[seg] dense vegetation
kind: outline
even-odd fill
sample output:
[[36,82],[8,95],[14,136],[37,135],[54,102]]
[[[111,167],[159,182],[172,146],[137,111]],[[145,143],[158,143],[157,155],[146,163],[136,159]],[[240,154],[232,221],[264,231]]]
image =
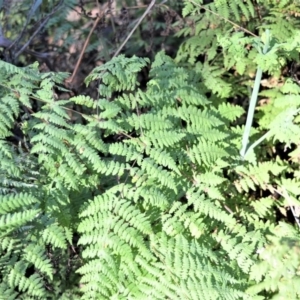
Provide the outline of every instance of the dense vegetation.
[[237,0],[133,1],[26,1],[1,1],[0,45],[1,49],[0,74],[0,299],[212,299],[300,299],[300,201],[300,143],[300,91],[298,75],[300,44],[300,6],[293,0]]

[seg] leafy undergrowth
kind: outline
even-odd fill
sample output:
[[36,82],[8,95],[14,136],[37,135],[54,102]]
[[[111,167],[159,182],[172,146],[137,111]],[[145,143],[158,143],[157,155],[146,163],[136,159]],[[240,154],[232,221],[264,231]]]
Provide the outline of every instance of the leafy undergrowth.
[[[266,1],[255,5],[250,1],[197,1],[186,0],[170,7],[165,4],[157,5],[148,15],[150,23],[144,22],[123,49],[124,54],[111,58],[125,36],[135,24],[129,9],[121,10],[111,2],[101,5],[109,21],[117,17],[118,29],[106,48],[92,38],[77,72],[72,75],[60,71],[73,71],[84,42],[73,37],[85,33],[82,19],[90,17],[84,9],[90,4],[67,1],[47,10],[49,3],[36,2],[26,16],[19,10],[29,27],[39,24],[44,16],[38,14],[45,10],[50,21],[44,28],[45,41],[43,53],[56,51],[59,44],[63,45],[55,56],[46,54],[47,62],[39,57],[40,64],[31,63],[32,53],[17,55],[23,46],[20,41],[4,51],[0,68],[0,299],[276,299],[300,299],[299,268],[299,137],[299,87],[296,74],[299,51],[298,8],[293,1]],[[248,126],[246,120],[253,119],[247,106],[252,92],[251,103],[256,105],[253,123]],[[106,26],[94,16],[91,25],[97,20],[96,37]],[[25,1],[18,4],[23,9],[30,5]],[[166,51],[158,51],[163,40]],[[82,11],[81,18],[76,14],[73,8]],[[162,27],[165,37],[158,36]],[[22,33],[30,37],[30,30]],[[182,39],[175,39],[173,32]],[[261,90],[255,94],[255,86]]]

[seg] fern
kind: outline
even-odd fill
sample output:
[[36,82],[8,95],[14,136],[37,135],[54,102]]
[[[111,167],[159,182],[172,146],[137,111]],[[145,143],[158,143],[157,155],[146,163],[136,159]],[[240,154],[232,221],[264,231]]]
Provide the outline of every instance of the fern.
[[[180,262],[179,267],[187,275],[177,279],[177,274],[167,274],[162,278],[170,278],[157,285],[158,279],[164,271],[166,262],[163,254],[159,255],[151,243],[160,243],[160,230],[163,238],[173,243],[180,234],[187,245],[193,241],[193,236],[200,240],[194,242],[198,252],[194,258],[177,253],[182,246],[173,246],[167,243],[165,253],[173,253],[184,261],[201,261],[201,254],[215,240],[223,239],[221,234],[208,239],[205,234],[214,223],[208,227],[203,222],[206,215],[215,219],[215,224],[224,222],[232,228],[235,223],[234,219],[215,207],[210,198],[224,200],[218,187],[224,180],[216,180],[217,174],[207,172],[205,176],[195,176],[201,171],[208,170],[213,163],[220,170],[230,155],[214,144],[217,140],[224,148],[230,134],[220,135],[211,129],[220,127],[226,118],[232,120],[241,114],[241,110],[230,116],[225,107],[220,106],[220,111],[216,109],[209,111],[197,109],[188,97],[184,97],[182,93],[194,79],[195,74],[189,72],[182,75],[181,68],[177,68],[171,59],[160,52],[153,64],[153,79],[149,82],[147,91],[143,93],[137,89],[136,107],[149,107],[148,101],[155,103],[154,107],[138,117],[134,109],[123,116],[122,110],[128,108],[124,104],[122,95],[115,100],[114,106],[121,105],[117,115],[105,115],[100,110],[100,115],[110,118],[121,118],[124,128],[121,132],[127,131],[123,143],[115,143],[108,148],[108,152],[112,154],[115,160],[126,166],[120,176],[126,180],[130,180],[125,186],[117,185],[102,195],[94,198],[81,214],[79,230],[82,235],[79,242],[84,247],[83,254],[88,262],[78,270],[82,277],[83,290],[85,298],[129,297],[134,299],[144,295],[148,297],[180,299],[184,295],[192,299],[220,297],[226,299],[232,294],[234,298],[247,297],[240,289],[237,279],[229,279],[231,265],[223,262],[224,269],[220,270],[215,262],[207,269],[207,280],[201,281],[202,290],[197,288],[200,276],[196,270],[203,269],[200,265],[193,270],[186,264],[187,270]],[[246,258],[258,243],[253,241],[250,252],[242,252],[243,246],[234,258],[239,257],[239,261],[246,273],[253,263],[250,259],[246,264]],[[197,194],[193,197],[187,196],[192,186],[197,182],[200,189],[207,181],[212,183],[204,189],[207,193]],[[230,291],[221,289],[225,278],[237,286]],[[164,75],[166,65],[173,70],[174,77],[167,79]],[[141,133],[139,137],[130,137],[130,133],[134,129]],[[109,87],[102,89],[105,94],[116,81],[108,80]],[[131,90],[131,82],[127,86],[123,86],[124,91]],[[198,102],[205,106],[204,97],[199,97]],[[96,277],[96,273],[101,272],[101,283]],[[220,284],[219,288],[212,289],[212,283]],[[126,270],[126,277],[120,277],[122,270]],[[105,111],[112,106],[108,105],[100,107]],[[164,207],[164,214],[159,216],[160,209]],[[189,200],[188,204],[184,204],[184,196]],[[179,92],[181,94],[180,101],[176,100]],[[162,130],[167,124],[168,132]],[[149,189],[154,184],[157,190]],[[212,135],[204,134],[208,129]],[[182,181],[181,173],[187,177]],[[195,169],[191,173],[190,164]],[[113,173],[107,169],[106,175]],[[220,271],[225,273],[219,278]],[[229,240],[235,241],[233,235]],[[151,120],[162,120],[156,123]],[[101,68],[100,72],[107,72]],[[194,207],[194,214],[190,207]],[[183,120],[187,126],[182,125]],[[139,221],[132,223],[134,219]]]
[[[299,87],[291,81],[262,91],[261,96],[268,98],[267,104],[258,109],[257,128],[252,129],[251,142],[262,142],[242,161],[239,154],[244,110],[240,105],[227,103],[227,97],[245,96],[251,80],[251,72],[259,66],[274,77],[298,50],[297,32],[285,29],[286,39],[273,30],[272,46],[268,53],[258,53],[263,40],[235,29],[247,22],[256,29],[255,11],[251,1],[217,1],[205,6],[199,1],[185,1],[184,13],[188,21],[195,21],[195,27],[185,28],[178,35],[195,35],[185,40],[174,60],[163,52],[157,54],[151,64],[149,59],[121,55],[95,68],[85,80],[89,86],[97,80],[99,96],[96,100],[86,95],[78,95],[65,100],[56,98],[53,91],[61,85],[67,74],[46,73],[40,74],[36,65],[20,68],[1,62],[0,168],[0,296],[6,299],[254,299],[264,299],[287,295],[292,299],[299,297],[298,279],[297,234],[295,228],[277,222],[274,207],[283,212],[284,207],[298,204],[299,176],[297,156],[298,146],[290,164],[280,157],[265,155],[281,145],[286,148],[294,145],[299,135]],[[272,12],[293,8],[288,1],[278,5],[272,0],[263,5]],[[149,80],[143,85],[137,79],[142,70],[149,71]],[[17,143],[11,142],[17,122],[21,133]],[[283,188],[291,197],[278,197]],[[209,8],[201,16],[198,12],[200,7]],[[267,22],[271,20],[267,13],[261,17]],[[69,11],[64,8],[58,20]],[[287,180],[285,172],[295,177]],[[224,24],[224,18],[233,20]]]
[[299,285],[299,277],[297,269],[299,265],[299,257],[296,253],[299,246],[299,238],[297,233],[291,228],[285,224],[281,223],[273,230],[276,230],[276,235],[270,236],[268,238],[268,243],[266,247],[261,249],[259,254],[262,260],[258,264],[253,266],[250,275],[257,283],[249,289],[249,293],[256,293],[265,290],[275,292],[278,299],[285,297],[298,298],[300,294]]

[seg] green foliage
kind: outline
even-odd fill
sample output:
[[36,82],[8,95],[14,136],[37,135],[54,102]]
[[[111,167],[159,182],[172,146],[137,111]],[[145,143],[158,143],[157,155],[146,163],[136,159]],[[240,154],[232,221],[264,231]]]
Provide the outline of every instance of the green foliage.
[[[299,233],[293,226],[277,219],[275,208],[283,212],[285,207],[298,207],[299,179],[299,86],[290,80],[263,90],[260,95],[267,98],[267,104],[258,108],[257,127],[251,131],[251,143],[258,143],[243,161],[239,155],[244,127],[240,126],[245,111],[242,106],[221,99],[245,94],[253,71],[259,68],[274,77],[299,49],[298,41],[290,41],[300,33],[290,30],[285,38],[272,29],[271,48],[265,53],[261,52],[265,37],[258,38],[236,30],[230,22],[224,23],[224,18],[239,22],[247,22],[255,29],[255,9],[251,1],[216,1],[208,5],[205,13],[199,14],[200,1],[185,1],[184,15],[195,23],[195,28],[184,27],[179,34],[187,36],[192,34],[181,46],[174,60],[163,52],[157,53],[153,62],[146,58],[119,56],[93,70],[84,82],[91,86],[97,82],[98,96],[96,100],[87,95],[78,95],[65,100],[54,96],[66,77],[63,73],[40,73],[36,64],[22,68],[1,61],[0,121],[0,296],[4,299],[259,299],[296,299],[300,298],[299,281]],[[265,1],[264,7],[270,10],[262,18],[268,24],[270,15],[293,9],[291,2]],[[272,155],[275,147],[285,148],[295,146],[290,154],[291,164],[281,155]],[[138,79],[141,72],[150,73],[146,83],[141,85]],[[206,57],[199,61],[202,51]]]
[[[184,27],[177,35],[190,37],[180,46],[177,56],[177,61],[187,61],[194,65],[199,55],[205,54],[205,61],[201,64],[197,63],[199,69],[203,72],[205,85],[221,98],[225,98],[236,94],[237,90],[241,93],[248,95],[247,86],[249,82],[246,77],[252,78],[257,66],[261,67],[264,71],[279,77],[281,70],[291,58],[297,60],[297,47],[299,47],[298,33],[298,19],[299,7],[292,1],[269,1],[265,1],[255,9],[251,1],[225,1],[217,0],[207,5],[202,5],[202,1],[196,1],[186,0],[183,12],[189,23],[193,22],[193,26]],[[257,51],[258,36],[262,34],[268,28],[273,35],[272,50],[265,55]],[[232,89],[237,78],[225,70],[232,70],[243,76],[242,88]],[[205,8],[205,13],[198,14],[200,7]]]
[[[99,87],[101,97],[95,101],[86,97],[77,96],[67,101],[56,101],[50,93],[59,77],[50,74],[41,76],[40,88],[33,93],[46,104],[24,124],[31,146],[27,155],[35,159],[29,171],[36,173],[27,194],[22,194],[23,186],[17,187],[10,191],[3,188],[2,205],[2,241],[4,270],[9,276],[2,283],[2,291],[15,288],[23,295],[42,298],[49,294],[46,288],[50,284],[58,296],[64,290],[59,290],[70,281],[62,276],[69,270],[59,271],[55,255],[66,255],[73,242],[73,235],[78,236],[82,260],[73,262],[73,267],[81,265],[77,271],[80,276],[82,299],[117,297],[137,299],[141,297],[180,299],[185,296],[191,299],[246,299],[247,275],[256,260],[253,254],[259,245],[264,242],[263,231],[259,222],[251,220],[252,229],[238,223],[235,217],[222,209],[227,200],[224,196],[229,182],[222,174],[223,170],[239,159],[235,142],[236,136],[229,124],[243,113],[243,109],[228,104],[213,108],[208,99],[201,92],[200,77],[197,73],[185,70],[164,54],[160,52],[151,67],[151,78],[145,91],[140,90],[136,85],[136,75],[148,61],[133,57],[129,59],[119,56],[106,65],[93,71],[87,81],[104,78]],[[66,105],[73,101],[98,111],[95,115],[83,115],[87,124],[72,123],[66,111]],[[108,136],[120,135],[120,142],[107,142]],[[2,147],[11,154],[7,157],[12,159],[14,147]],[[35,270],[29,277],[24,275],[31,267]],[[120,94],[110,101],[115,88]],[[13,93],[7,89],[6,94],[12,97]],[[165,76],[168,70],[173,77]],[[3,101],[8,111],[11,107]]]
[[299,233],[289,226],[287,224],[281,223],[274,229],[273,235],[268,236],[268,242],[265,248],[260,249],[259,253],[261,260],[258,264],[253,266],[249,277],[256,281],[257,284],[249,288],[249,292],[255,294],[263,290],[274,292],[279,291],[273,299],[283,299],[287,298],[294,299],[298,299],[300,295],[299,286]]

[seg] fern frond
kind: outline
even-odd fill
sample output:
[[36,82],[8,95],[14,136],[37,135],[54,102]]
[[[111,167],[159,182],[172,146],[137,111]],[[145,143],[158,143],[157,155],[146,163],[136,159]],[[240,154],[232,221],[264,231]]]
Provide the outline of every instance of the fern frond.
[[25,277],[25,270],[24,266],[20,263],[17,263],[14,268],[13,268],[9,274],[9,278],[8,278],[10,286],[13,288],[18,287],[21,292],[25,292],[29,295],[34,297],[41,297],[47,294],[47,292],[43,284],[42,278],[37,274],[33,274],[28,278]]
[[34,245],[32,244],[30,245],[24,249],[24,259],[35,266],[35,268],[39,270],[39,272],[41,272],[47,275],[52,281],[53,277],[53,273],[54,271],[52,267],[50,259],[47,258],[45,254],[45,249],[38,245]]
[[70,234],[69,229],[64,228],[58,224],[54,223],[52,223],[45,228],[42,234],[42,237],[45,244],[49,244],[55,247],[59,248],[66,249],[67,245],[67,241],[70,240]]
[[299,277],[297,273],[297,269],[299,265],[299,257],[297,253],[299,249],[299,237],[294,228],[293,228],[287,224],[281,223],[272,231],[277,233],[268,237],[269,241],[265,248],[260,249],[259,254],[261,258],[261,261],[252,266],[250,276],[251,279],[256,281],[256,284],[248,289],[249,294],[256,294],[263,290],[270,291],[276,295],[274,296],[279,298],[288,297],[292,299],[296,299],[300,296],[299,281]]

